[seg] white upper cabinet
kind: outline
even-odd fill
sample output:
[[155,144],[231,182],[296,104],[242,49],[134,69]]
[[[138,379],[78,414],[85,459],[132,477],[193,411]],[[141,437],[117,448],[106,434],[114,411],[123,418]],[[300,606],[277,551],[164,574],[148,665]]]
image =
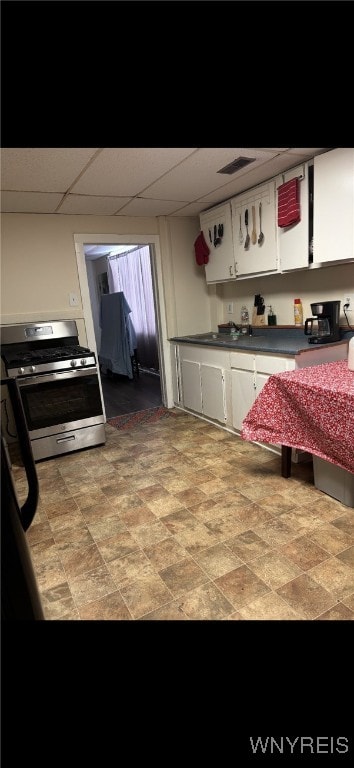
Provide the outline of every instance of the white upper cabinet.
[[313,264],[316,264],[354,260],[354,148],[337,148],[314,158],[314,196],[313,247]]
[[231,203],[234,250],[235,254],[236,278],[249,277],[278,272],[278,263],[275,218],[275,178],[266,183],[249,190],[234,198]]
[[[279,260],[279,267],[281,272],[285,272],[290,270],[303,269],[309,267],[309,245],[310,241],[309,222],[309,202],[310,198],[309,181],[309,175],[312,175],[312,170],[307,162],[279,175],[276,180],[276,219],[277,241]],[[281,185],[290,181],[295,178],[299,178],[300,212],[300,221],[288,227],[278,227],[277,207],[278,203],[278,190]]]
[[200,226],[210,250],[209,260],[205,267],[206,279],[208,283],[222,282],[236,278],[235,271],[231,217],[231,204],[228,202],[200,214]]

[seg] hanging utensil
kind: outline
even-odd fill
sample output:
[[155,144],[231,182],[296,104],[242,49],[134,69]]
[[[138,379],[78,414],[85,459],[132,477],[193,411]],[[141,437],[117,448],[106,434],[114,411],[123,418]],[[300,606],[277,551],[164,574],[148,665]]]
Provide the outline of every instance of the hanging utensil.
[[244,245],[244,249],[248,250],[250,243],[250,237],[248,231],[248,209],[246,209],[245,212],[245,220],[246,232],[247,232],[245,241]]
[[212,234],[210,229],[208,230],[209,234],[209,239],[211,244],[213,242],[212,238]]
[[240,221],[239,236],[239,243],[242,244],[244,239],[243,232],[242,233],[241,218],[241,213],[239,217]]
[[262,231],[262,203],[259,203],[259,211],[260,229],[260,233],[258,239],[258,245],[262,245],[264,241],[265,237],[263,232]]
[[[216,247],[221,244],[221,239],[218,235],[218,229],[217,225],[214,225],[214,247]],[[220,225],[219,226],[220,228]]]
[[252,206],[252,234],[251,236],[252,244],[256,244],[257,240],[256,223],[256,219],[255,206]]

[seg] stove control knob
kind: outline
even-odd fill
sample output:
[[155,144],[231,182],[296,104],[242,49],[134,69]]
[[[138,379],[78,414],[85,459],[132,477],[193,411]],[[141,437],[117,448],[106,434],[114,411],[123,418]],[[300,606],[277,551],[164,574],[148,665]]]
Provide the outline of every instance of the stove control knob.
[[35,372],[36,369],[34,365],[32,365],[31,367],[30,365],[30,370],[31,372]]
[[72,359],[70,363],[71,367],[76,367],[77,365],[77,361],[76,359]]
[[20,374],[24,374],[25,373],[25,369],[22,367],[21,366],[18,370],[19,375]]
[[84,358],[80,360],[81,365],[85,366],[87,362],[88,361]]

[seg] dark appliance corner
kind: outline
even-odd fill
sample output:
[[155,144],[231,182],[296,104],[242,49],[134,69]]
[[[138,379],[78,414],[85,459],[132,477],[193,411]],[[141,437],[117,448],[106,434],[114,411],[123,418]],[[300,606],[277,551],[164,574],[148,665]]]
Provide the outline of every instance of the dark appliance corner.
[[19,505],[8,448],[5,438],[1,434],[1,617],[2,621],[24,620],[31,621],[45,619],[25,531],[31,526],[37,507],[39,494],[38,479],[29,435],[17,381],[13,378],[1,379],[1,386],[7,386],[18,435],[18,445],[26,476],[28,487],[27,499],[22,506]]

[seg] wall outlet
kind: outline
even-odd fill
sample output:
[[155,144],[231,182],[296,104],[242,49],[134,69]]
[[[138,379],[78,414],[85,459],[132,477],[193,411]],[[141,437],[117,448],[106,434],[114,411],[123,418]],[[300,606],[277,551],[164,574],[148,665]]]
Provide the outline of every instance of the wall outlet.
[[344,301],[343,299],[342,307],[345,307],[346,311],[346,312],[351,311],[352,307],[351,306],[351,301],[350,297],[345,297]]
[[77,294],[73,293],[69,293],[69,305],[72,307],[77,307],[79,304],[78,298]]
[[227,305],[227,313],[229,314],[233,314],[233,303],[231,302],[230,301]]

